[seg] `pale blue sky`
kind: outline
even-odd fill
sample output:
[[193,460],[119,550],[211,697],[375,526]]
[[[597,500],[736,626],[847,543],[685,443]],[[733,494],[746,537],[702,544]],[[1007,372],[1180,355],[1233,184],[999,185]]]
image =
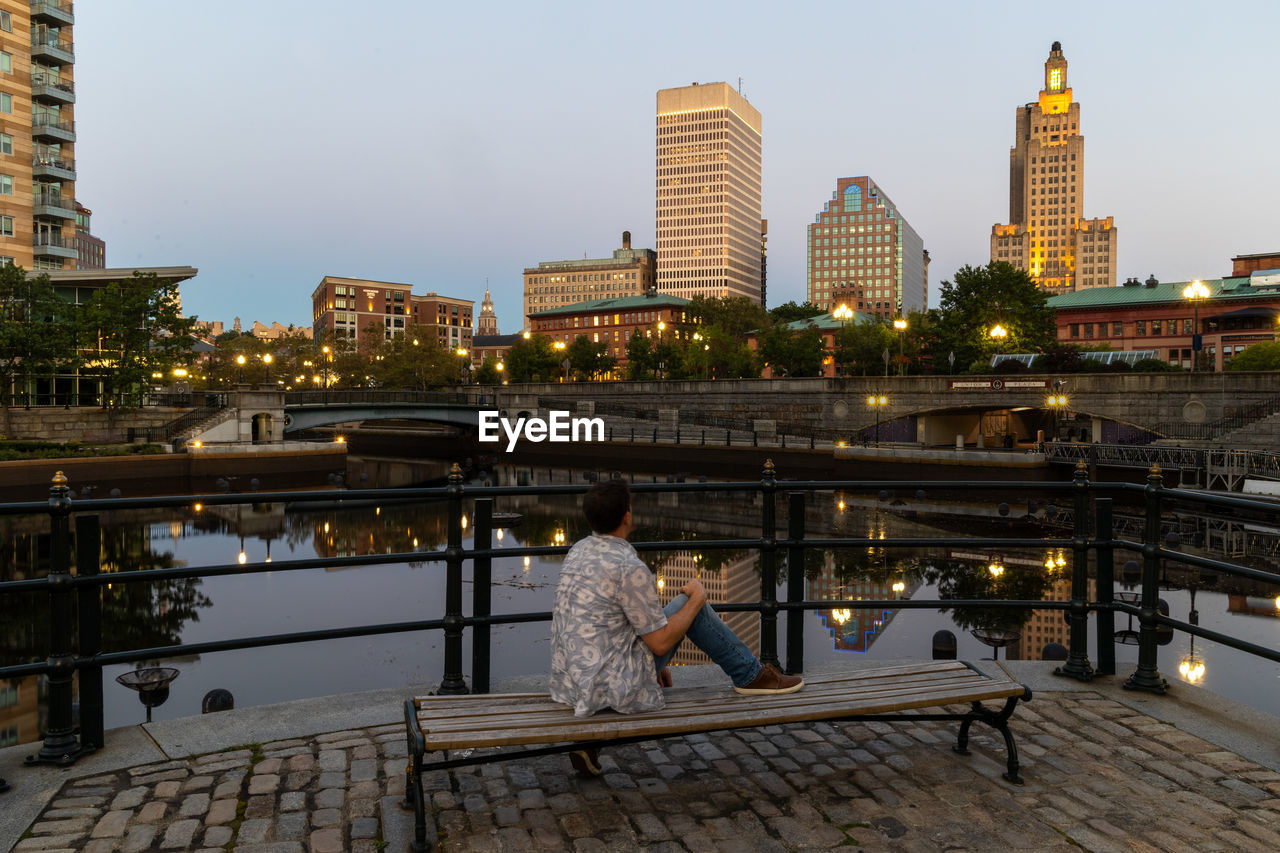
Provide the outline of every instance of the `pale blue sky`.
[[93,230],[107,240],[109,266],[191,264],[201,274],[182,288],[185,308],[204,319],[310,324],[310,293],[326,273],[396,281],[479,302],[488,278],[503,332],[520,328],[521,270],[542,260],[608,256],[628,229],[639,248],[654,243],[654,100],[658,88],[743,78],[743,94],[764,114],[764,216],[770,220],[769,303],[803,299],[805,228],[842,176],[871,174],[921,236],[932,257],[931,293],[960,266],[988,261],[990,227],[1008,218],[1008,159],[1016,107],[1035,99],[1051,42],[1062,41],[1086,139],[1085,216],[1115,216],[1119,237],[1119,275],[1178,280],[1223,275],[1235,254],[1280,250],[1280,170],[1274,34],[1280,24],[1280,3],[1112,3],[812,2],[801,5],[750,2],[483,4],[277,0],[231,5],[160,0],[76,3],[78,198],[94,211]]

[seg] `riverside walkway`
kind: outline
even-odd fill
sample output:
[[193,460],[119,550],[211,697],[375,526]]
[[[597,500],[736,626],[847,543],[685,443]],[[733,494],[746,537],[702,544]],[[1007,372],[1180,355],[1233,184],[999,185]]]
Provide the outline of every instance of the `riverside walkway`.
[[[825,849],[936,851],[1079,849],[1098,851],[1272,851],[1280,849],[1280,720],[1193,687],[1177,684],[1167,697],[1125,692],[1114,677],[1083,684],[1050,676],[1050,663],[982,661],[980,668],[1001,667],[1036,693],[1012,718],[1027,784],[1018,788],[1003,781],[1003,740],[976,724],[968,757],[953,754],[954,723],[804,723],[641,743],[605,752],[603,778],[579,780],[563,755],[432,774],[426,782],[445,851],[771,851]],[[400,702],[422,687],[336,696],[151,723],[107,732],[107,748],[66,769],[20,767],[36,744],[0,750],[0,773],[13,787],[0,797],[0,849],[89,851],[224,850],[264,853],[408,850],[412,817],[398,806],[404,788],[405,745]],[[723,678],[711,667],[679,669],[679,684]],[[539,679],[524,679],[503,689],[540,689]]]

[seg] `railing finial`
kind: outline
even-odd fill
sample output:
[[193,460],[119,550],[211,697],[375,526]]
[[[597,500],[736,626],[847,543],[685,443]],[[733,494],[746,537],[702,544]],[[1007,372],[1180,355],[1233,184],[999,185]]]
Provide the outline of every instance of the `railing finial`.
[[59,488],[64,487],[68,484],[68,479],[62,470],[57,470],[51,481],[54,488]]
[[460,482],[463,476],[463,472],[459,464],[455,462],[452,465],[449,476],[450,481],[455,482]]
[[1149,476],[1157,477],[1162,476],[1162,470],[1158,462],[1153,464],[1149,470]]
[[766,458],[763,468],[763,478],[771,480],[775,478],[775,466],[773,460],[770,458]]
[[1087,462],[1083,459],[1077,461],[1074,469],[1077,476],[1083,475],[1087,476],[1089,467]]

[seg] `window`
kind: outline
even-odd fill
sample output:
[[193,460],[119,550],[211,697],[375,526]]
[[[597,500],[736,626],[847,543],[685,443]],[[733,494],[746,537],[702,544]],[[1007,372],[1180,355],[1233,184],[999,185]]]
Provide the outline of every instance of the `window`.
[[13,139],[12,135],[0,133],[0,154],[7,155],[13,155]]
[[1112,335],[1115,337],[1119,337],[1123,336],[1123,322],[1113,322],[1112,327]]
[[14,237],[14,221],[12,216],[0,215],[0,236],[7,237]]
[[1135,323],[1135,331],[1136,335],[1143,336],[1147,335],[1147,325],[1145,320],[1137,320]]
[[0,51],[0,72],[7,73],[12,73],[12,56],[9,52]]
[[8,93],[0,93],[0,113],[12,114],[12,95]]
[[14,188],[13,177],[9,175],[0,175],[0,195],[14,195]]
[[11,13],[7,11],[0,11],[0,30],[7,32],[12,32],[12,26]]

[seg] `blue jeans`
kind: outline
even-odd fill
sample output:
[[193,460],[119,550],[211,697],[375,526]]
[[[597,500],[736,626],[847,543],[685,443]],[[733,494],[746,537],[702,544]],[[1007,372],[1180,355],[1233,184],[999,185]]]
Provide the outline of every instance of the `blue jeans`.
[[[704,604],[685,635],[694,645],[708,655],[731,679],[734,686],[741,687],[749,684],[757,678],[763,668],[761,664],[740,639],[715,612],[709,604]],[[669,618],[679,611],[688,601],[688,596],[679,593],[663,610]],[[656,667],[659,672],[669,664],[684,637],[666,653],[654,656]]]

